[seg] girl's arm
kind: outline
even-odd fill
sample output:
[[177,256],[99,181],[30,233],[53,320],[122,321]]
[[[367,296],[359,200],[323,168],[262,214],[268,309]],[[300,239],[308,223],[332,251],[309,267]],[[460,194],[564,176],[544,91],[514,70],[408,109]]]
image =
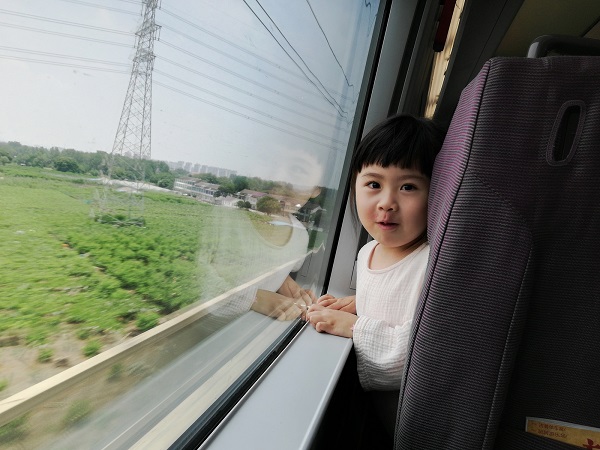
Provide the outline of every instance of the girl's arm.
[[406,360],[408,343],[412,321],[408,321],[399,326],[391,326],[384,321],[375,319],[369,317],[361,316],[355,324],[353,331],[353,342],[357,357],[358,375],[364,390],[389,390],[400,389],[401,381]]

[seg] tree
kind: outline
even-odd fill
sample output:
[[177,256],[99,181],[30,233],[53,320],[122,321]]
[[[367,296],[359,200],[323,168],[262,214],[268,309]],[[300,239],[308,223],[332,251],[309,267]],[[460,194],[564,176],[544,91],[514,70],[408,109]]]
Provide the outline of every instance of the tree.
[[239,200],[236,204],[237,207],[241,209],[251,209],[251,203],[247,201]]
[[149,177],[148,181],[160,187],[169,189],[173,189],[175,177],[174,173],[166,172],[168,173],[162,172],[157,173],[153,174]]
[[96,174],[101,173],[107,173],[108,171],[107,166],[106,166],[109,156],[106,152],[101,151],[97,151],[94,153],[88,155],[87,159],[86,168],[82,167],[82,170],[88,172]]
[[79,165],[77,163],[73,158],[69,157],[65,157],[61,156],[56,160],[54,162],[54,166],[56,170],[63,172],[68,172],[79,173],[80,171]]
[[167,163],[163,161],[157,161],[156,164],[156,171],[162,173],[169,173],[170,171],[170,169]]
[[12,161],[12,157],[9,153],[9,152],[3,149],[0,149],[0,164],[4,165],[11,162]]
[[218,184],[218,180],[216,176],[214,174],[210,173],[204,173],[202,174],[196,175],[197,178],[211,184]]
[[234,188],[234,192],[236,192],[236,193],[248,188],[248,178],[244,176],[235,176],[232,181],[233,181]]
[[257,210],[265,213],[269,215],[280,212],[281,210],[281,206],[280,202],[276,199],[269,196],[265,196],[260,198],[257,202]]
[[178,168],[173,171],[173,172],[175,176],[180,177],[185,177],[189,176],[189,172],[184,169],[180,168]]
[[237,192],[235,187],[233,183],[230,181],[228,181],[220,185],[218,191],[220,192],[222,196],[225,196],[233,194]]

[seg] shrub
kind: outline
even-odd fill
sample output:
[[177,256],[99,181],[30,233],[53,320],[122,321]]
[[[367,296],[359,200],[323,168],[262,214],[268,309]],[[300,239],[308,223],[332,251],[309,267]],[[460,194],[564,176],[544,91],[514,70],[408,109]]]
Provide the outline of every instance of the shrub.
[[159,320],[160,316],[154,312],[149,312],[147,313],[143,313],[138,316],[136,323],[137,328],[142,332],[144,332],[158,325]]
[[90,402],[86,400],[77,400],[72,403],[64,417],[63,422],[65,426],[70,426],[75,424],[81,421],[91,413],[92,409]]
[[28,345],[39,344],[44,344],[46,341],[47,337],[47,333],[45,330],[41,330],[37,329],[39,330],[34,330],[30,331],[28,335],[26,337],[26,342]]
[[108,381],[111,382],[118,381],[121,377],[123,375],[123,371],[124,371],[122,363],[118,363],[111,366],[108,377]]
[[77,337],[81,340],[85,340],[90,337],[91,331],[89,327],[87,327],[85,328],[79,329],[77,332]]
[[38,362],[43,363],[45,363],[51,361],[53,356],[53,349],[49,348],[40,348],[38,354],[37,358]]
[[102,345],[99,341],[95,340],[91,340],[84,346],[83,351],[84,356],[89,357],[95,356],[99,353],[102,346]]
[[28,418],[27,414],[20,417],[11,421],[4,425],[0,426],[0,444],[4,443],[8,443],[21,438],[26,434],[26,425]]
[[84,318],[79,315],[74,314],[67,317],[66,322],[72,324],[78,324],[86,322],[85,318]]

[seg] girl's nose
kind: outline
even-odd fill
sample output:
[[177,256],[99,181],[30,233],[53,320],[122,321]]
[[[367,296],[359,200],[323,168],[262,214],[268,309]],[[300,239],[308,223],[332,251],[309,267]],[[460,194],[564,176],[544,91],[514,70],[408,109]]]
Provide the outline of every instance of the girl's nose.
[[398,209],[398,204],[395,196],[390,193],[382,193],[382,194],[378,203],[378,209],[386,211],[394,211]]

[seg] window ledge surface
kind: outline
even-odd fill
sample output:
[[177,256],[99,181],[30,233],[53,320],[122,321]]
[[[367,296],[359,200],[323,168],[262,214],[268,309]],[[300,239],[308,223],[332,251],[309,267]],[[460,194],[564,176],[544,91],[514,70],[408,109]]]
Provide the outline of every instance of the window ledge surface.
[[200,448],[214,450],[239,448],[268,450],[303,449],[309,448],[317,430],[352,346],[352,339],[317,333],[312,326],[307,325],[253,388]]

